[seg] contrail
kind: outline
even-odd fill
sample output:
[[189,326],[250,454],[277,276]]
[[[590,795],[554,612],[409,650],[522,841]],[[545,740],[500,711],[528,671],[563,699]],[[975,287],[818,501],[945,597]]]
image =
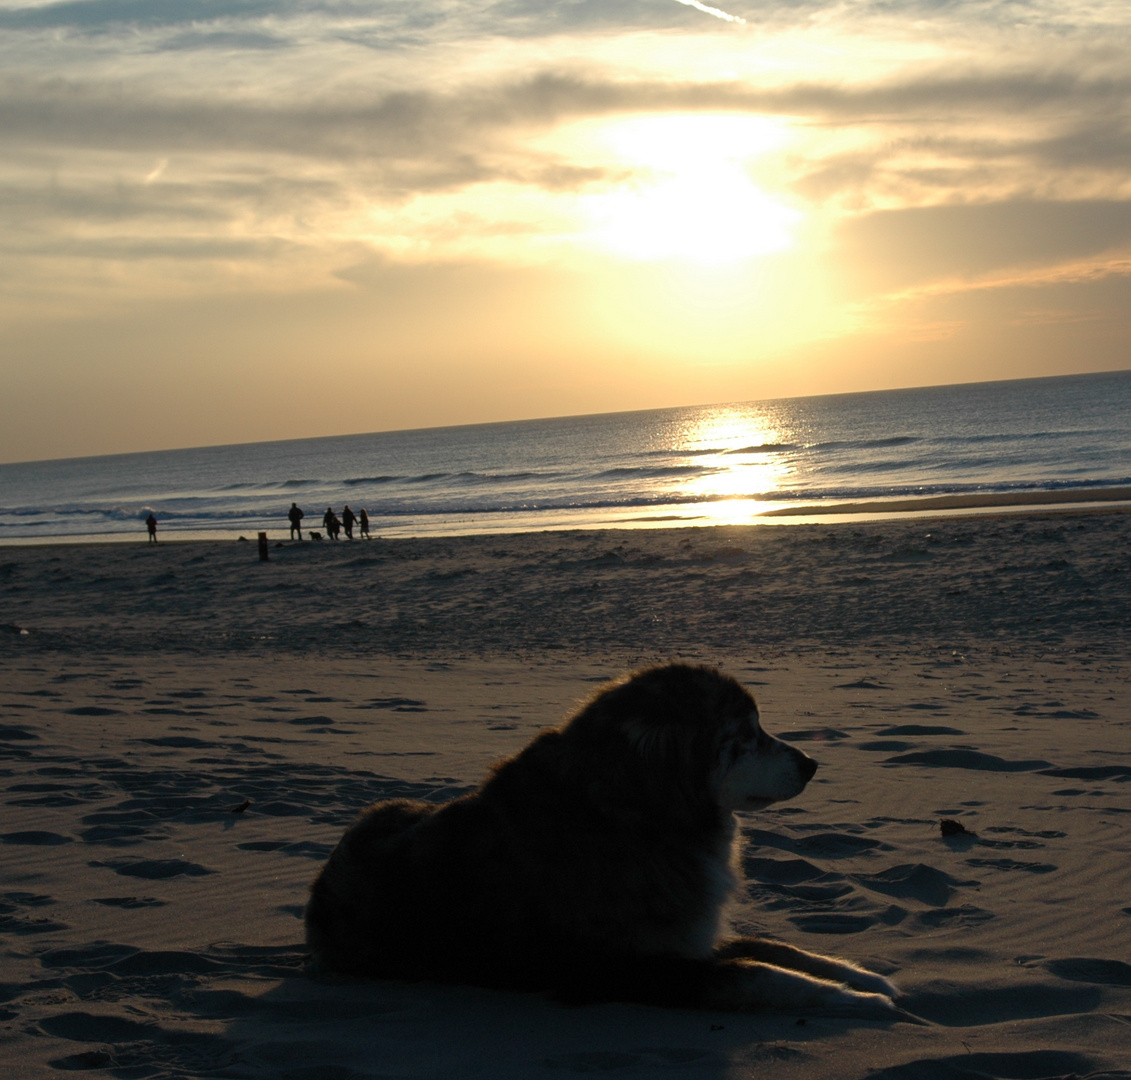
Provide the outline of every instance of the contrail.
[[677,0],[677,2],[691,7],[725,21],[745,24],[746,20],[740,17],[732,15],[717,8],[709,6],[697,0]]

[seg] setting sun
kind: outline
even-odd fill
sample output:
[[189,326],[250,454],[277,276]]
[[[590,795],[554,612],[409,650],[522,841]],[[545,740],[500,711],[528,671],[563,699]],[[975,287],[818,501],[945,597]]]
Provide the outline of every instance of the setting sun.
[[750,177],[752,162],[786,140],[786,130],[780,122],[746,116],[684,114],[619,121],[600,132],[600,139],[611,149],[629,177],[619,188],[589,197],[585,207],[592,223],[590,237],[593,244],[624,257],[641,260],[679,258],[712,264],[738,261],[784,250],[792,244],[792,231],[802,214],[765,193]]

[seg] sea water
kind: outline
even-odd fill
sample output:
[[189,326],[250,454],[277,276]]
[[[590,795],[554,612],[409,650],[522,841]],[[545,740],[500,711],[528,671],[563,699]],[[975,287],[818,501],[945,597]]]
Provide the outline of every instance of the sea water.
[[367,510],[374,535],[418,536],[576,527],[715,524],[755,521],[763,511],[847,502],[1131,485],[1131,372],[1111,373],[713,405],[0,465],[0,542],[144,536],[144,519],[153,512],[163,536],[286,535],[291,501],[306,510],[305,527],[319,529],[325,508]]

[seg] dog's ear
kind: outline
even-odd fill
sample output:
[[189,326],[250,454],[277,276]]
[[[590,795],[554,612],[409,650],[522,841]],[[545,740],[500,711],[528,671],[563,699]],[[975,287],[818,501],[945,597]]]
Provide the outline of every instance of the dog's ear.
[[640,717],[634,717],[621,721],[618,725],[621,733],[638,757],[647,762],[657,762],[667,755],[673,738],[673,730],[667,725],[654,723]]

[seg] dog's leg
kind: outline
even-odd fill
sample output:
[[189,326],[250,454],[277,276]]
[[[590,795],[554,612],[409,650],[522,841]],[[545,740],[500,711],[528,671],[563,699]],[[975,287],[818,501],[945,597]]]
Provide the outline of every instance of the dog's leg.
[[843,960],[816,954],[779,942],[756,938],[741,938],[721,944],[715,951],[715,956],[721,959],[748,959],[780,968],[812,975],[821,980],[844,984],[853,989],[894,998],[900,996],[900,991],[890,980]]
[[719,979],[710,987],[705,1004],[713,1008],[748,1010],[768,1007],[782,1009],[813,1009],[832,1015],[842,1015],[882,1020],[900,1020],[922,1024],[922,1020],[895,1005],[886,994],[856,990],[837,982],[815,977],[802,972],[756,962],[733,960],[720,964]]
[[925,1022],[897,1007],[887,995],[854,989],[835,981],[766,963],[735,959],[593,954],[564,956],[557,974],[554,996],[573,1005],[618,999],[674,1008],[694,1008],[727,1011],[755,1011],[775,1008],[817,1010],[825,1014],[917,1023]]

